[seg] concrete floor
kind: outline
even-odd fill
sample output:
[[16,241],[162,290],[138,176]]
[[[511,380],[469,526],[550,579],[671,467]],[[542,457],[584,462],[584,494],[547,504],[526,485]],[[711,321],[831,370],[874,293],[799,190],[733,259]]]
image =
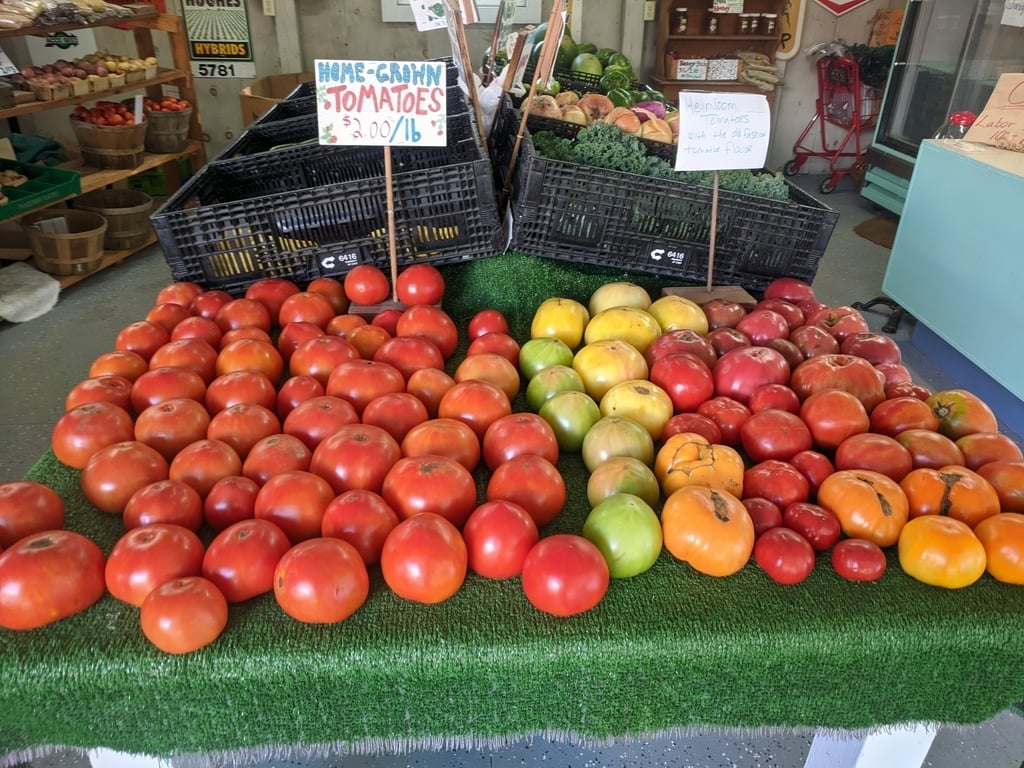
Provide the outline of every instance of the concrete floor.
[[[63,410],[64,396],[73,384],[86,376],[93,358],[112,348],[114,336],[121,327],[144,316],[159,289],[171,279],[159,247],[153,247],[64,291],[56,307],[44,316],[20,325],[0,322],[0,433],[0,481],[22,478],[49,445],[49,431]],[[794,768],[805,764],[814,734],[781,733],[765,735],[697,733],[681,738],[654,739],[633,744],[586,747],[537,740],[518,742],[501,749],[449,752],[424,752],[395,756],[370,757],[354,755],[309,756],[289,755],[247,764],[261,766],[349,766],[357,768],[397,768],[401,766],[424,768],[510,768],[514,766],[619,766],[691,768]],[[890,250],[855,236],[853,227],[876,214],[870,203],[854,192],[848,178],[828,197],[817,192],[820,177],[799,177],[798,184],[840,213],[839,222],[814,282],[815,293],[828,304],[846,304],[878,296]],[[940,728],[923,765],[931,768],[1018,768],[1024,765],[1024,720],[1009,710],[975,727]],[[935,389],[955,384],[908,344],[914,319],[906,318],[895,336],[903,346],[905,361],[919,380]],[[82,756],[63,754],[34,762],[33,766],[88,765]],[[889,317],[886,310],[865,312],[873,328],[879,329]],[[896,757],[875,765],[900,768]],[[95,765],[108,765],[109,758],[94,760]]]

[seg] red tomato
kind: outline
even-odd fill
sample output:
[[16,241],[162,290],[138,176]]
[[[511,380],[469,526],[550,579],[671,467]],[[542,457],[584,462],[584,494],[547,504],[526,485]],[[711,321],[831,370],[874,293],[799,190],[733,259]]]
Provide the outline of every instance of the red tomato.
[[431,418],[436,418],[439,404],[444,394],[455,384],[454,379],[443,370],[436,368],[421,368],[409,374],[406,380],[406,391],[415,396],[423,402]]
[[209,491],[204,500],[203,511],[204,522],[217,533],[235,523],[254,518],[255,499],[260,487],[255,480],[239,475],[233,475],[219,479]]
[[854,469],[864,469],[879,472],[898,482],[914,468],[913,457],[908,449],[893,438],[875,433],[866,432],[846,438],[836,449],[834,462],[837,470]]
[[383,577],[390,589],[400,597],[419,603],[432,604],[443,602],[458,592],[464,582],[468,565],[468,554],[465,542],[456,527],[444,517],[430,512],[414,515],[399,523],[388,535],[381,551],[380,564]]
[[300,470],[290,470],[270,476],[257,493],[254,506],[254,518],[272,521],[283,530],[293,544],[320,536],[323,517],[328,504],[334,499],[335,494],[329,483],[323,478],[311,472]]
[[1014,439],[1003,433],[995,432],[979,432],[963,436],[955,441],[964,456],[964,465],[969,469],[976,470],[985,464],[994,461],[1024,461],[1024,455],[1021,448]]
[[192,486],[180,481],[165,479],[144,486],[133,493],[125,506],[123,517],[125,528],[130,529],[157,523],[174,524],[193,531],[198,531],[203,521],[203,500]]
[[354,614],[365,602],[369,594],[369,576],[365,565],[355,547],[341,539],[320,537],[301,542],[287,551],[277,564],[273,579],[275,599],[284,612],[297,621],[318,624],[339,623]]
[[469,425],[457,419],[445,418],[435,418],[423,422],[410,429],[401,443],[402,455],[411,457],[429,454],[446,456],[457,461],[471,472],[478,466],[481,456],[481,448],[480,441]]
[[718,425],[711,419],[698,413],[683,413],[674,415],[666,424],[661,436],[662,442],[675,434],[685,432],[691,432],[702,435],[710,443],[722,443],[722,432]]
[[754,390],[765,384],[787,384],[790,374],[790,368],[783,355],[776,350],[761,346],[749,346],[731,350],[720,356],[712,370],[716,395],[731,397],[745,404]]
[[893,437],[908,429],[921,429],[937,431],[939,422],[931,408],[921,399],[911,396],[900,396],[887,399],[878,404],[870,413],[870,429],[874,432]]
[[350,303],[348,298],[345,293],[343,283],[335,278],[329,277],[320,277],[312,280],[307,286],[306,290],[324,295],[331,303],[335,316],[340,315],[347,312]]
[[102,511],[113,514],[122,514],[131,496],[140,488],[168,477],[168,463],[155,449],[136,441],[124,441],[103,448],[92,455],[82,471],[81,484],[84,495],[92,504]]
[[961,450],[952,439],[935,431],[927,429],[907,429],[897,434],[895,440],[910,452],[914,469],[924,467],[936,469],[949,465],[964,464],[965,459]]
[[164,326],[145,320],[131,323],[120,330],[115,338],[115,349],[135,352],[148,361],[155,351],[170,340],[170,333]]
[[218,348],[219,352],[223,350],[228,346],[236,341],[248,340],[251,341],[259,341],[271,344],[272,339],[268,331],[254,326],[243,326],[243,327],[231,329],[223,333]]
[[747,405],[753,413],[770,408],[774,408],[788,411],[792,413],[800,413],[800,401],[795,392],[785,384],[767,384],[759,387],[752,392]]
[[288,369],[292,376],[311,376],[324,386],[327,393],[332,394],[327,383],[335,369],[349,361],[359,359],[359,351],[352,342],[337,336],[318,336],[302,342],[289,359]]
[[493,500],[484,502],[474,509],[465,523],[462,533],[467,547],[469,568],[481,576],[492,579],[505,579],[520,575],[527,554],[539,540],[538,529],[533,519],[521,505],[505,500]]
[[113,444],[133,439],[134,427],[131,416],[123,409],[111,403],[101,401],[74,407],[58,418],[51,436],[51,447],[57,459],[66,465],[75,469],[82,469],[95,452]]
[[84,610],[98,601],[105,592],[103,552],[93,541],[78,533],[65,530],[50,530],[26,535],[0,554],[0,627],[13,630],[26,630],[40,627]]
[[381,346],[392,338],[392,334],[387,329],[376,324],[367,324],[354,329],[348,334],[347,339],[356,349],[362,359],[372,360]]
[[438,416],[442,418],[456,418],[468,424],[481,441],[487,429],[495,420],[512,413],[511,402],[505,392],[495,385],[476,380],[465,380],[454,384],[443,396],[438,405]]
[[89,377],[96,377],[104,375],[120,375],[132,382],[148,369],[148,361],[136,352],[125,350],[116,350],[99,355],[92,363],[89,370]]
[[130,394],[132,386],[132,381],[123,376],[106,374],[96,377],[91,377],[78,382],[72,386],[65,399],[65,411],[86,403],[103,401],[115,404],[127,411],[131,410]]
[[343,539],[354,546],[366,564],[370,566],[379,562],[382,548],[387,536],[400,521],[398,515],[378,493],[364,489],[354,489],[343,493],[332,500],[325,510],[321,526],[321,536]]
[[168,581],[152,590],[143,601],[140,610],[140,622],[143,633],[152,644],[166,653],[179,654],[190,653],[211,643],[220,636],[227,624],[228,605],[224,596],[212,582],[200,576],[192,576]]
[[272,324],[283,325],[278,319],[281,306],[288,297],[298,292],[300,288],[293,282],[285,278],[275,277],[265,277],[257,280],[248,286],[244,294],[244,298],[260,302],[267,308]]
[[492,470],[509,459],[525,454],[535,454],[543,457],[553,464],[557,464],[559,456],[559,448],[556,435],[550,424],[537,414],[525,412],[508,414],[491,423],[484,434],[482,441],[482,453],[486,466]]
[[405,378],[398,369],[387,363],[361,359],[353,359],[338,364],[329,375],[325,387],[327,395],[341,398],[351,403],[359,416],[370,401],[385,394],[405,391]]
[[309,470],[328,480],[337,495],[355,488],[369,489],[379,493],[386,475],[394,463],[401,458],[401,447],[386,431],[379,427],[361,424],[350,424],[342,427],[321,442],[313,452]]
[[717,396],[698,406],[697,413],[712,420],[719,429],[722,444],[733,446],[739,445],[741,441],[740,430],[743,424],[752,414],[746,405],[730,397]]
[[192,369],[168,366],[152,369],[141,375],[133,384],[130,396],[133,411],[137,414],[151,406],[171,399],[188,398],[202,403],[205,399],[207,386],[201,375]]
[[323,328],[308,322],[290,322],[283,326],[277,336],[276,346],[285,364],[289,363],[294,351],[300,346],[311,339],[326,335]]
[[192,443],[206,437],[211,418],[201,403],[189,398],[174,398],[148,407],[137,416],[134,427],[134,439],[154,448],[170,462],[177,453]]
[[809,495],[815,495],[822,482],[835,471],[832,461],[822,453],[812,450],[799,452],[789,459],[789,463],[798,469],[807,479],[809,483]]
[[520,345],[513,337],[506,333],[495,332],[478,336],[471,341],[466,352],[466,356],[485,353],[498,354],[506,359],[518,370]]
[[768,459],[746,469],[743,479],[743,491],[745,495],[766,498],[784,510],[791,504],[805,501],[809,498],[810,488],[809,481],[798,469],[788,462],[779,460]]
[[562,617],[582,613],[598,605],[606,594],[610,581],[608,565],[597,546],[581,536],[570,534],[555,534],[541,539],[531,548],[524,561],[522,571],[522,588],[529,602],[540,611]]
[[986,402],[968,390],[960,389],[938,390],[925,401],[939,420],[939,431],[954,440],[974,432],[998,432],[998,422],[993,412]]
[[458,329],[452,318],[442,308],[429,304],[421,304],[410,307],[403,312],[396,326],[395,336],[424,336],[434,342],[446,360],[452,357],[458,344]]
[[281,354],[271,341],[251,338],[242,338],[229,342],[220,349],[216,361],[215,372],[218,377],[235,371],[246,370],[258,371],[264,374],[274,383],[280,382],[284,369],[284,361]]
[[567,496],[565,481],[554,464],[541,456],[532,454],[522,454],[504,462],[494,469],[487,483],[486,497],[488,501],[501,499],[514,502],[525,508],[540,528],[555,519],[564,508]]
[[322,293],[308,290],[294,293],[285,298],[280,308],[278,318],[281,326],[292,323],[308,323],[324,330],[330,321],[336,314],[334,305],[330,299]]
[[830,388],[816,391],[806,397],[799,409],[800,418],[808,425],[815,444],[819,449],[833,450],[848,437],[867,432],[870,426],[870,419],[862,402],[854,395],[844,390]]
[[201,561],[201,574],[219,588],[229,603],[241,602],[273,590],[274,575],[277,564],[292,545],[282,529],[271,521],[262,519],[249,519],[234,523],[223,530],[211,541]]
[[456,460],[444,456],[428,455],[404,457],[395,462],[384,477],[380,494],[402,520],[428,511],[442,516],[458,528],[462,526],[477,504],[477,492],[475,480],[470,472]]
[[200,575],[204,552],[203,544],[195,532],[178,525],[163,523],[155,523],[130,530],[121,537],[112,548],[105,565],[105,582],[107,590],[117,599],[138,607],[153,589],[172,579]]
[[224,442],[233,447],[243,462],[254,445],[262,439],[281,432],[281,423],[276,414],[267,407],[253,403],[238,403],[220,411],[213,416],[209,423],[206,437]]
[[831,548],[839,539],[842,533],[839,518],[832,512],[819,505],[805,501],[801,501],[785,506],[783,513],[783,525],[801,534],[811,545],[817,551],[825,551]]
[[177,303],[187,307],[204,291],[197,283],[182,281],[169,284],[161,288],[158,292],[156,299],[156,304],[165,303]]
[[198,373],[207,384],[215,378],[218,356],[218,351],[207,342],[199,338],[182,338],[173,339],[155,351],[149,362],[149,368],[173,367],[188,368]]
[[467,328],[468,337],[473,340],[490,333],[496,333],[509,334],[509,327],[506,318],[501,312],[495,309],[485,309],[476,313],[469,321]]
[[33,481],[10,481],[0,483],[0,550],[10,546],[23,537],[40,531],[62,529],[64,524],[64,506],[62,498],[50,487]]
[[388,276],[379,268],[370,264],[361,264],[354,267],[345,275],[343,284],[345,293],[349,300],[354,304],[365,305],[381,303],[390,297],[391,292]]
[[754,526],[755,539],[765,531],[783,525],[782,512],[776,503],[762,497],[751,496],[743,498],[742,502],[749,514]]
[[308,471],[310,467],[312,452],[300,438],[286,434],[277,434],[262,439],[253,446],[241,467],[240,474],[262,485],[273,476],[282,472],[295,470]]
[[503,391],[511,402],[519,394],[520,384],[520,377],[517,368],[507,358],[495,353],[482,352],[467,356],[458,364],[452,376],[457,383],[468,380],[483,381],[492,384]]
[[312,376],[292,376],[285,381],[278,390],[275,410],[279,418],[284,421],[291,412],[300,404],[312,398],[325,395],[326,391],[323,385]]
[[267,306],[262,302],[245,298],[236,298],[223,304],[216,312],[213,319],[224,333],[234,329],[253,327],[269,332],[272,326],[272,320]]
[[362,423],[383,427],[399,444],[411,428],[428,420],[429,416],[426,408],[420,400],[413,395],[403,391],[382,395],[370,401],[363,410]]
[[787,586],[803,582],[809,575],[815,566],[815,551],[811,544],[799,533],[787,527],[776,527],[766,531],[755,541],[753,555],[755,561],[773,581]]
[[863,358],[840,354],[820,354],[807,359],[793,370],[789,384],[801,399],[805,399],[815,391],[832,388],[844,390],[853,394],[861,401],[868,413],[879,403],[885,399],[884,387],[885,375]]
[[222,441],[204,439],[191,444],[180,451],[170,463],[168,475],[170,479],[182,481],[192,486],[204,499],[218,480],[225,477],[242,474],[242,462],[233,448]]
[[759,462],[771,459],[786,461],[800,451],[809,450],[812,446],[812,436],[808,427],[800,417],[788,411],[777,409],[766,409],[753,414],[745,420],[740,429],[741,442],[745,451],[753,461]]
[[329,335],[335,335],[345,338],[353,329],[367,324],[367,320],[361,315],[349,313],[335,315],[328,324],[324,331]]
[[838,575],[847,580],[865,582],[876,581],[882,577],[887,567],[887,559],[883,550],[875,543],[866,539],[850,538],[839,542],[832,548],[831,561],[834,569]]
[[444,370],[446,360],[437,344],[425,336],[394,336],[382,343],[375,352],[372,359],[376,362],[385,363],[399,370],[407,381],[415,372],[424,369]]
[[345,399],[328,395],[319,395],[311,398],[297,405],[284,420],[282,431],[299,439],[312,451],[321,441],[335,432],[344,425],[359,423],[359,416],[352,404]]
[[691,329],[677,329],[663,333],[652,342],[644,352],[645,360],[651,368],[660,357],[671,354],[684,353],[690,353],[702,361],[709,369],[713,368],[717,360],[718,355],[712,342],[706,337]]
[[714,384],[711,370],[704,362],[694,355],[683,352],[663,355],[657,358],[650,369],[649,378],[651,382],[661,387],[669,396],[676,412],[694,412],[699,405],[714,395]]
[[[396,308],[389,308],[376,313],[372,318],[370,324],[387,331],[388,335],[392,337],[396,335],[397,322],[403,311]],[[358,329],[353,329],[354,334]]]
[[273,410],[276,404],[277,394],[274,383],[263,373],[250,370],[239,370],[215,378],[209,385],[206,392],[205,402],[208,412],[212,415],[232,405],[244,402],[256,403]]
[[219,349],[223,333],[212,319],[198,316],[192,316],[179,322],[171,332],[171,341],[187,338],[195,338],[205,341],[215,350]]
[[443,277],[438,269],[428,264],[414,264],[404,269],[398,273],[395,286],[396,294],[399,301],[409,306],[421,304],[438,304],[444,295],[445,285]]

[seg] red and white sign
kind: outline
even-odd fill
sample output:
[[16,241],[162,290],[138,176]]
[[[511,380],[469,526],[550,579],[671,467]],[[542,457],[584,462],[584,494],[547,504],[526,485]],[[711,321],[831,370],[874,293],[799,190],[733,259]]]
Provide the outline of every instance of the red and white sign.
[[816,0],[816,2],[837,16],[842,15],[857,8],[867,4],[871,0]]

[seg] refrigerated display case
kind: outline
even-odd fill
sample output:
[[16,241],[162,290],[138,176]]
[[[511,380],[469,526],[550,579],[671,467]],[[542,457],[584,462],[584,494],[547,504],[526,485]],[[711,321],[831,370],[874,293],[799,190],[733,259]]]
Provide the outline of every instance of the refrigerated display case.
[[1001,73],[1024,71],[1024,28],[1005,22],[1006,0],[909,0],[872,142],[865,155],[866,172],[861,194],[876,204],[896,214],[902,213],[907,189],[921,141],[932,137],[954,111],[981,112]]

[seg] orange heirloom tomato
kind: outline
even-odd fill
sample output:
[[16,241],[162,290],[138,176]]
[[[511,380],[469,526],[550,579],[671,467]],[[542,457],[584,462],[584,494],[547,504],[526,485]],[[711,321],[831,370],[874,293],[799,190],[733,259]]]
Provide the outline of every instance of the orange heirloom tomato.
[[1000,501],[995,489],[986,479],[966,467],[957,465],[948,465],[938,469],[922,468],[913,470],[904,477],[900,484],[908,498],[910,518],[925,515],[945,515],[963,522],[972,528],[984,519],[1000,512]]
[[1019,585],[1024,584],[1024,513],[1004,512],[982,520],[974,529],[974,533],[984,546],[987,560],[986,569],[993,578],[1002,582]]
[[745,467],[742,457],[734,448],[720,444],[712,444],[699,433],[683,432],[671,436],[660,448],[655,458],[655,473],[666,497],[684,486],[701,486],[726,491],[741,498]]
[[721,577],[732,575],[742,569],[750,559],[755,539],[754,524],[746,508],[736,496],[726,491],[691,485],[683,487],[671,494],[664,503],[661,515],[664,545],[673,556],[687,563],[696,570],[707,575]]
[[979,467],[978,473],[992,484],[999,497],[1002,511],[1024,513],[1024,461],[992,461]]
[[849,537],[868,539],[883,548],[897,543],[901,531],[909,517],[909,507],[906,495],[898,483],[887,476],[875,471],[854,469],[837,471],[825,478],[818,490],[817,503],[835,513],[839,519],[844,533]]
[[986,548],[967,524],[953,518],[935,515],[925,515],[911,520],[904,526],[898,541],[898,553],[900,565],[908,575],[926,584],[951,589],[958,589],[971,585],[981,577],[986,568]]

